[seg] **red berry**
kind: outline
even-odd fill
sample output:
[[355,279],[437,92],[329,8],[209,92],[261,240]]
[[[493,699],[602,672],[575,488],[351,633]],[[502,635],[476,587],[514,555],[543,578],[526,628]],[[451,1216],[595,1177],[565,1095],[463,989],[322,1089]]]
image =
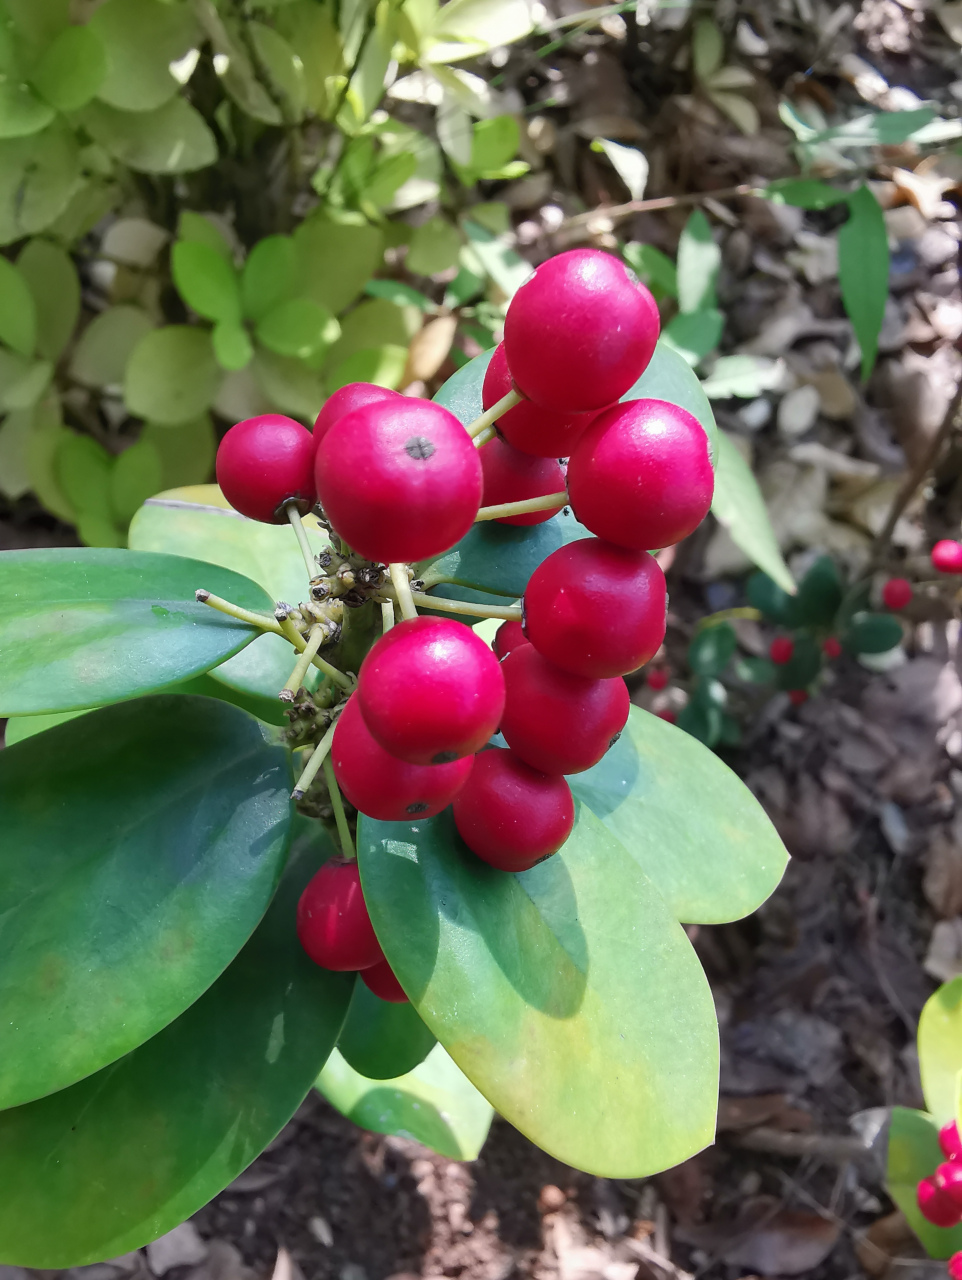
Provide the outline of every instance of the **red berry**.
[[497,730],[505,700],[505,680],[497,656],[468,626],[450,619],[423,617],[399,622],[375,643],[361,665],[356,697],[367,728],[382,748],[401,761],[421,766],[446,764],[480,750]]
[[940,1147],[947,1160],[962,1160],[962,1141],[956,1121],[950,1121],[940,1129],[938,1137]]
[[808,691],[801,689],[788,690],[788,699],[793,706],[801,706],[808,700],[809,696]]
[[665,636],[667,596],[664,575],[656,560],[646,552],[632,552],[592,537],[570,543],[551,553],[531,575],[523,600],[525,636],[545,658],[568,672],[596,679],[628,674],[650,660],[659,649]]
[[[568,456],[595,414],[549,410],[526,400],[499,417],[497,426],[500,432],[513,447],[528,455],[556,458]],[[487,411],[512,389],[512,380],[502,344],[498,346],[485,372],[482,389],[482,406]]]
[[570,774],[582,772],[597,763],[623,731],[631,707],[627,687],[621,678],[594,680],[563,671],[544,659],[529,643],[513,651],[501,664],[506,686],[506,699],[500,729],[511,750],[527,764],[545,774]]
[[823,652],[828,659],[832,660],[836,659],[842,654],[842,646],[839,640],[835,636],[830,636],[823,641],[822,648]]
[[660,718],[671,724],[675,724],[677,720],[677,715],[671,708],[664,708],[655,712],[655,715]]
[[335,530],[356,551],[373,562],[416,562],[448,550],[470,530],[480,504],[482,489],[481,465],[474,444],[456,417],[443,407],[430,401],[400,397],[362,406],[338,421],[327,432],[318,447],[315,472],[318,496]]
[[375,934],[364,899],[356,861],[335,857],[324,864],[308,883],[299,900],[296,925],[299,940],[312,961],[325,968],[340,971],[362,970],[385,960]]
[[579,521],[600,537],[634,550],[652,550],[675,544],[692,532],[708,514],[715,484],[706,433],[696,418],[682,408],[661,400],[632,400],[609,408],[596,417],[573,450],[567,471],[571,506]]
[[522,622],[509,620],[501,624],[496,633],[493,642],[493,650],[499,659],[503,659],[518,646],[528,643],[523,631]]
[[533,769],[509,750],[495,747],[477,754],[469,779],[456,798],[453,807],[455,823],[463,840],[477,856],[498,869],[515,872],[524,871],[557,851],[569,836],[574,822],[574,802],[567,782],[561,776],[548,776]]
[[[563,491],[565,487],[565,473],[557,459],[535,457],[523,453],[500,439],[494,439],[482,447],[479,452],[483,475],[482,506],[491,506],[535,498]],[[528,526],[542,523],[556,514],[566,504],[562,501],[552,508],[520,515],[500,517],[497,523]]]
[[947,539],[936,542],[931,552],[931,563],[936,570],[943,573],[952,574],[962,573],[962,543]]
[[882,590],[882,600],[887,608],[896,611],[905,608],[913,598],[913,589],[911,583],[903,578],[892,578],[885,583]]
[[326,401],[318,414],[313,427],[313,435],[316,448],[332,425],[354,410],[368,404],[386,400],[402,398],[398,392],[369,383],[359,382],[344,385],[332,394]]
[[507,311],[504,333],[505,354],[513,377],[522,393],[538,404],[553,410],[583,412],[609,405],[620,399],[644,372],[654,352],[660,328],[658,309],[649,291],[619,259],[596,249],[573,249],[545,261],[513,297]]
[[216,459],[216,477],[224,496],[234,509],[251,519],[266,523],[287,523],[288,517],[283,507],[289,500],[295,500],[301,515],[310,510],[316,499],[313,469],[313,436],[299,423],[283,415],[267,414],[245,420],[231,427],[220,442]]
[[794,652],[794,641],[789,637],[776,637],[771,643],[769,651],[770,660],[776,665],[785,665],[790,662]]
[[950,1280],[962,1280],[962,1252],[957,1252],[950,1257],[947,1263],[947,1270]]
[[352,695],[338,721],[332,745],[332,761],[336,780],[350,803],[363,814],[382,821],[408,821],[432,817],[446,807],[463,785],[471,771],[472,756],[446,764],[423,766],[410,764],[397,759],[384,750],[367,729],[356,697]]
[[408,1002],[408,998],[386,959],[381,962],[369,968],[364,969],[361,973],[362,980],[368,988],[374,994],[383,1000],[394,1003]]
[[670,672],[668,668],[663,667],[659,668],[655,668],[647,672],[646,677],[646,681],[649,687],[655,691],[662,691],[667,685],[670,678]]
[[951,1160],[938,1166],[933,1176],[936,1182],[960,1212],[962,1215],[962,1165]]
[[962,1209],[958,1208],[933,1177],[921,1179],[917,1188],[917,1203],[922,1216],[933,1225],[945,1228],[954,1227],[962,1220]]

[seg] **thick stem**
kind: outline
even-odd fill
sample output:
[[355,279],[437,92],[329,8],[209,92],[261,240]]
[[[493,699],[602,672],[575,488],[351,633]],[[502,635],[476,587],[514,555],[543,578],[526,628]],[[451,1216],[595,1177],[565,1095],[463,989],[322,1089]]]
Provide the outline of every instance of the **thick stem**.
[[411,588],[406,565],[399,563],[391,563],[389,567],[389,573],[403,619],[410,620],[417,617],[417,611]]
[[395,618],[394,605],[393,601],[383,601],[381,605],[382,634],[386,634],[395,624]]
[[299,801],[303,798],[323,764],[326,757],[330,751],[336,726],[336,723],[331,725],[314,750],[306,766],[300,776],[291,795],[292,800]]
[[286,505],[285,510],[296,536],[308,574],[309,580],[317,575],[317,565],[296,503],[291,502]]
[[293,702],[295,695],[301,686],[326,633],[325,628],[318,626],[312,629],[308,640],[288,680],[278,695],[281,700],[287,702]]
[[338,784],[334,772],[332,762],[328,754],[322,762],[329,791],[340,843],[342,855],[345,859],[352,860],[356,858],[356,852]]
[[474,522],[493,520],[563,507],[568,501],[567,490],[535,498],[508,503],[504,503],[480,508]]
[[522,621],[522,611],[520,606],[495,606],[463,601],[451,600],[433,596],[420,592],[412,592],[413,602],[420,607],[481,618],[493,618],[517,621]]
[[497,421],[501,416],[520,403],[525,397],[512,387],[510,391],[474,421],[466,427],[467,433],[473,438],[477,436],[488,427]]
[[198,589],[195,593],[195,597],[198,602],[204,603],[217,611],[266,631],[281,635],[285,634],[277,621],[269,616],[241,608],[220,597],[202,589]]

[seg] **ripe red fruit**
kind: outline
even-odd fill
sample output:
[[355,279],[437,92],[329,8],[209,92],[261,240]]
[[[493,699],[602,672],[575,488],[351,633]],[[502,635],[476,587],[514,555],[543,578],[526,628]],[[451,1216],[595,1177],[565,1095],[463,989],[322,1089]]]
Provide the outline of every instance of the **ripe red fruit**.
[[947,1270],[950,1280],[962,1280],[962,1252],[957,1252],[950,1257],[947,1263]]
[[333,740],[331,756],[337,782],[351,804],[363,814],[382,821],[408,821],[432,817],[446,807],[463,785],[471,771],[472,757],[463,758],[451,763],[425,766],[413,765],[397,759],[384,750],[367,729],[356,696],[352,695],[338,721]]
[[937,542],[933,547],[930,556],[933,567],[941,573],[953,574],[962,573],[962,543],[948,539]]
[[216,477],[224,496],[234,509],[251,519],[266,523],[285,523],[288,518],[284,508],[288,501],[295,501],[301,514],[310,510],[316,499],[313,465],[314,444],[312,434],[299,423],[283,415],[267,414],[245,420],[231,427],[220,442],[216,459]]
[[500,727],[508,746],[526,763],[544,774],[570,774],[582,772],[597,763],[623,731],[631,707],[627,687],[621,678],[594,680],[563,671],[542,657],[531,644],[516,649],[501,663],[506,689],[506,699]]
[[439,554],[457,543],[471,528],[481,500],[482,475],[476,447],[457,418],[442,406],[426,400],[399,397],[362,406],[333,424],[317,448],[315,475],[319,499],[336,532],[358,553],[376,562],[415,562]]
[[886,607],[894,611],[901,610],[909,604],[913,597],[913,589],[911,583],[903,578],[892,578],[885,583],[882,590],[882,600]]
[[677,715],[671,708],[664,708],[655,712],[655,715],[660,718],[671,724],[675,724],[677,720]]
[[662,691],[667,685],[670,678],[670,672],[668,668],[660,667],[648,671],[646,675],[646,681],[649,687],[655,691]]
[[[521,452],[497,437],[478,450],[483,474],[482,506],[491,506],[530,499],[565,491],[565,473],[557,460],[532,456]],[[527,526],[542,523],[556,514],[566,504],[562,501],[552,508],[520,515],[500,517],[495,523]]]
[[497,730],[505,700],[505,679],[497,656],[471,628],[451,619],[423,617],[399,622],[375,643],[361,665],[356,698],[366,726],[381,747],[399,760],[422,766],[446,764],[480,750]]
[[808,691],[801,689],[788,690],[788,698],[790,703],[794,706],[801,706],[808,700],[809,696]]
[[962,1160],[962,1141],[956,1121],[950,1121],[940,1129],[938,1137],[940,1147],[947,1160]]
[[786,665],[792,658],[794,651],[794,641],[789,637],[777,637],[771,642],[769,653],[770,660],[776,665]]
[[620,399],[643,373],[654,352],[660,328],[659,312],[650,292],[619,259],[595,249],[573,249],[545,261],[513,297],[507,311],[504,334],[505,355],[513,377],[521,392],[534,402],[554,410],[582,412],[607,406]]
[[951,1161],[939,1165],[933,1175],[936,1182],[960,1212],[962,1215],[962,1165]]
[[334,857],[324,864],[308,883],[299,900],[296,926],[299,939],[308,956],[317,964],[330,970],[345,971],[363,970],[385,960],[375,934],[364,899],[356,860]]
[[822,648],[823,652],[828,659],[833,660],[838,658],[842,652],[842,646],[839,640],[835,636],[830,636],[823,641]]
[[454,821],[464,842],[478,857],[498,869],[515,872],[526,870],[557,851],[569,836],[574,822],[574,802],[567,782],[561,776],[548,776],[533,769],[508,749],[494,748],[482,752],[475,758],[470,777],[453,802]]
[[325,402],[317,416],[313,429],[315,450],[332,425],[354,410],[365,405],[386,400],[403,398],[398,392],[369,383],[358,382],[346,384],[333,393]]
[[933,1177],[921,1179],[917,1188],[917,1201],[919,1209],[925,1219],[934,1225],[945,1228],[956,1226],[962,1219],[962,1209],[958,1208]]
[[408,998],[386,959],[379,963],[361,972],[361,978],[370,991],[381,999],[393,1003],[399,1003],[408,1002]]
[[[593,412],[579,413],[546,409],[529,400],[525,400],[501,416],[497,423],[499,431],[513,447],[528,455],[558,459],[568,455],[594,416]],[[486,411],[508,394],[513,385],[502,342],[486,368],[482,389],[482,406]]]
[[493,642],[493,651],[499,659],[503,659],[518,646],[528,643],[523,631],[522,622],[509,620],[501,624],[496,633]]
[[596,679],[625,675],[648,662],[660,648],[665,635],[667,598],[664,575],[656,560],[646,552],[632,552],[594,538],[571,542],[549,555],[530,577],[523,601],[525,635],[543,656],[566,671]]
[[651,550],[673,545],[691,533],[709,513],[713,493],[714,479],[706,433],[696,418],[681,407],[661,400],[643,399],[618,404],[597,415],[571,454],[568,469],[568,484],[571,506],[577,518],[599,537],[634,550]]

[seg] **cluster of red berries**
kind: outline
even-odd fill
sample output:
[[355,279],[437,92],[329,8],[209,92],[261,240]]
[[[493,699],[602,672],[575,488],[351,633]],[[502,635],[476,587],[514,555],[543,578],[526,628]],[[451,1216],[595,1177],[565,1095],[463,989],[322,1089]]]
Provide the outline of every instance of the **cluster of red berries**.
[[[548,556],[530,578],[522,603],[523,623],[505,622],[491,649],[464,623],[433,617],[409,618],[386,630],[362,662],[357,687],[339,713],[330,753],[334,776],[346,799],[362,814],[384,821],[420,822],[453,805],[453,820],[467,848],[495,868],[523,871],[560,849],[574,825],[574,802],[565,776],[594,766],[625,727],[630,705],[623,676],[650,661],[664,640],[667,586],[652,552],[685,538],[705,518],[712,499],[713,474],[706,433],[694,417],[679,406],[652,399],[618,402],[642,374],[655,350],[660,318],[650,293],[619,260],[595,250],[573,250],[544,263],[512,299],[503,338],[484,376],[483,406],[490,410],[512,390],[523,399],[498,417],[496,438],[479,447],[455,416],[438,404],[363,384],[343,387],[324,404],[311,433],[292,420],[271,416],[240,422],[225,435],[216,460],[220,487],[235,509],[255,519],[282,523],[292,501],[303,511],[319,502],[332,529],[355,553],[379,565],[411,565],[442,554],[469,532],[480,507],[561,494],[558,507],[506,517],[510,524],[548,520],[566,501],[593,536],[569,543]],[[376,943],[354,862],[338,858],[326,864],[304,892],[298,930],[309,955],[328,969],[359,970],[376,994],[404,998]],[[507,747],[487,745],[499,729]]]
[[[962,1223],[962,1142],[956,1122],[951,1120],[939,1132],[939,1144],[945,1159],[930,1176],[920,1180],[917,1187],[917,1201],[920,1212],[927,1221],[940,1228],[953,1228]],[[962,1280],[962,1253],[957,1253],[948,1261],[948,1271],[953,1280]]]

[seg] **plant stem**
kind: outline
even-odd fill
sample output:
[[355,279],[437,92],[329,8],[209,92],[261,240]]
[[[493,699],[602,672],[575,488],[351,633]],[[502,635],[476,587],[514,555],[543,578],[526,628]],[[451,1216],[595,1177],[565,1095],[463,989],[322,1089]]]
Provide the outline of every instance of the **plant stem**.
[[519,404],[525,397],[512,387],[510,391],[474,421],[466,427],[467,433],[473,438],[475,437],[509,410]]
[[381,606],[382,634],[386,634],[395,624],[395,620],[394,605],[393,601],[382,601]]
[[530,499],[500,504],[480,508],[474,522],[492,520],[548,510],[566,505],[568,501],[567,490]]
[[317,565],[299,512],[296,503],[290,501],[285,508],[289,520],[295,533],[307,570],[309,579],[315,578],[317,571]]
[[313,751],[307,764],[299,777],[291,796],[293,800],[297,801],[303,798],[323,764],[324,760],[330,751],[336,726],[336,721],[329,728]]
[[[307,647],[307,642],[294,625],[283,609],[279,608],[274,614],[279,626],[280,633],[284,635],[299,653],[303,654]],[[315,653],[310,660],[314,665],[343,689],[349,691],[353,690],[353,683],[350,678],[326,660]]]
[[414,603],[422,608],[429,608],[441,611],[483,618],[493,618],[518,621],[522,620],[522,611],[520,606],[495,606],[463,601],[451,600],[433,596],[420,592],[411,592]]
[[764,189],[751,184],[740,184],[729,188],[642,200],[630,201],[620,205],[602,206],[586,213],[573,215],[563,222],[558,230],[565,231],[579,226],[590,225],[593,221],[605,219],[616,221],[641,212],[650,212],[700,204],[707,199],[726,200],[748,195],[761,195]]
[[695,628],[697,634],[728,621],[742,619],[756,621],[762,620],[762,613],[756,608],[746,606],[727,609],[705,617],[699,620]]
[[345,859],[352,860],[356,858],[356,853],[339,788],[335,776],[330,756],[326,755],[322,762],[333,808],[342,854]]
[[408,620],[417,618],[417,611],[407,572],[407,567],[401,563],[391,563],[389,567],[390,577],[403,619]]
[[283,701],[292,703],[297,692],[303,683],[305,676],[315,657],[325,634],[325,629],[317,625],[311,631],[307,642],[289,678],[278,696]]
[[276,620],[267,615],[244,609],[226,600],[203,589],[198,589],[195,593],[196,600],[222,613],[241,621],[248,623],[268,632],[283,635],[283,630]]
[[497,436],[497,428],[493,425],[489,425],[473,437],[475,446],[479,448]]

